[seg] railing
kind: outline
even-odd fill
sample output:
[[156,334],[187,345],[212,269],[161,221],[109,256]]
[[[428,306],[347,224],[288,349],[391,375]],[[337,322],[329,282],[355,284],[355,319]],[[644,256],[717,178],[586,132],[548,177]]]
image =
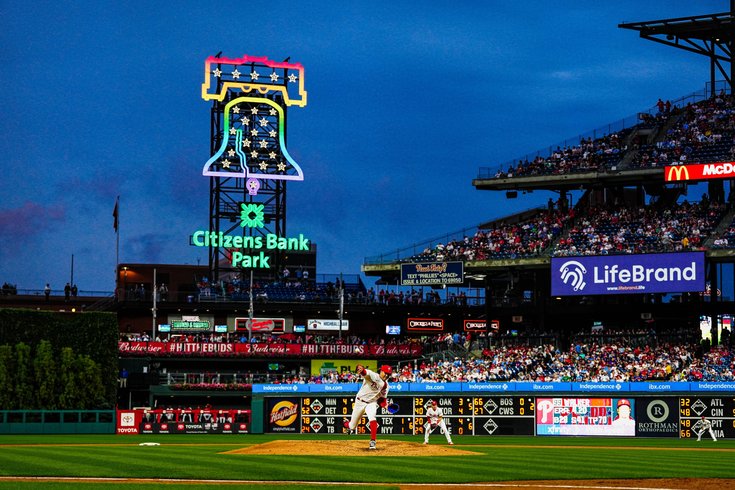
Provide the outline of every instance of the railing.
[[[79,290],[76,295],[71,297],[108,297],[114,295],[113,291],[80,290]],[[45,293],[44,289],[16,289],[14,295],[21,296],[37,296],[42,297]],[[64,290],[52,289],[50,293],[50,297],[64,297],[65,294]]]

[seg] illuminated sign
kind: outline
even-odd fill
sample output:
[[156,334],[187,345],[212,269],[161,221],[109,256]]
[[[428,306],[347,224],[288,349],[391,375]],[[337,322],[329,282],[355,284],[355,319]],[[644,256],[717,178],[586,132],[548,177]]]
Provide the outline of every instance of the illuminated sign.
[[338,319],[334,320],[328,319],[307,319],[307,330],[312,331],[321,331],[325,330],[332,331],[338,331],[340,330],[345,331],[349,330],[349,320],[345,319],[340,320]]
[[698,292],[704,290],[704,252],[685,252],[683,253],[625,255],[552,258],[551,263],[552,276],[551,293],[558,296],[571,295],[653,293],[688,292]]
[[[252,332],[262,332],[285,333],[285,318],[253,318]],[[249,318],[241,318],[239,317],[235,319],[236,331],[249,331],[248,327],[250,320]]]
[[444,319],[422,318],[408,318],[407,323],[407,329],[411,331],[440,331],[444,330]]
[[487,322],[484,320],[464,320],[464,331],[487,331]]
[[210,325],[208,321],[195,321],[175,320],[171,322],[171,331],[210,331]]
[[716,162],[716,163],[681,165],[674,165],[666,167],[664,175],[666,182],[690,181],[697,180],[735,178],[735,162]]
[[203,175],[247,179],[247,190],[254,196],[260,187],[259,179],[284,180],[303,180],[303,171],[287,151],[285,143],[285,121],[284,106],[306,106],[307,94],[304,88],[304,68],[300,63],[276,62],[263,57],[244,56],[236,59],[212,57],[206,59],[202,96],[204,100],[225,101],[227,94],[245,94],[241,96],[235,96],[225,104],[221,146],[203,167]]
[[[260,236],[227,235],[222,232],[217,232],[206,230],[196,230],[191,237],[191,244],[198,247],[221,247],[232,249],[231,256],[231,263],[233,267],[250,268],[270,268],[271,255],[266,255],[265,251],[310,251],[309,239],[300,234],[296,237],[280,237],[276,234],[270,233]],[[260,228],[264,226],[263,204],[241,203],[240,224],[241,228]],[[244,253],[249,250],[257,253]]]
[[411,263],[401,264],[401,278],[400,285],[407,286],[441,285],[456,284],[462,284],[464,280],[463,271],[463,262],[460,261],[456,262]]

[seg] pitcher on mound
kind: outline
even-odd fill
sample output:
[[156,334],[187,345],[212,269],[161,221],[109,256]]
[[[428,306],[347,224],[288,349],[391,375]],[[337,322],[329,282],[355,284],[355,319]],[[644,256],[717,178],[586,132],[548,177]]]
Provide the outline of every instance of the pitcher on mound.
[[355,433],[357,427],[360,419],[364,413],[368,418],[368,425],[370,432],[371,438],[369,446],[370,451],[376,449],[377,424],[376,415],[378,406],[386,404],[386,399],[389,389],[388,379],[392,372],[392,368],[387,365],[382,365],[377,373],[370,370],[359,364],[356,366],[356,374],[363,377],[363,383],[355,398],[352,414],[350,420],[343,423],[350,434]]

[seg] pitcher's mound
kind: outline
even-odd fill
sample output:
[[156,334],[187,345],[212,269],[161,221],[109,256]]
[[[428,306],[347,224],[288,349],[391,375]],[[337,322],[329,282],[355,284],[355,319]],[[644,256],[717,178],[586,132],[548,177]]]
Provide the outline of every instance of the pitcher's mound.
[[378,440],[377,450],[368,450],[369,440],[300,441],[296,440],[278,440],[225,452],[224,454],[286,455],[290,456],[299,455],[350,456],[363,456],[367,455],[384,456],[445,456],[480,455],[480,453],[457,449],[453,446],[434,444],[425,445],[421,443],[390,440]]

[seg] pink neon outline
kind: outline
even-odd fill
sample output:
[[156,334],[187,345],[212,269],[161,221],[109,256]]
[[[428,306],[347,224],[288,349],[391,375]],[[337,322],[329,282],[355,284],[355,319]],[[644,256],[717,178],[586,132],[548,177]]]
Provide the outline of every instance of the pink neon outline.
[[[296,105],[302,107],[306,105],[307,93],[304,88],[304,66],[300,63],[278,62],[270,60],[266,57],[261,57],[245,55],[241,58],[219,58],[212,56],[208,57],[205,62],[205,81],[202,85],[202,97],[205,101],[214,99],[222,101],[230,88],[238,88],[246,92],[257,90],[262,93],[266,93],[269,91],[278,91],[282,93],[286,105]],[[281,68],[298,70],[298,94],[300,98],[292,98],[289,94],[286,86],[275,85],[246,82],[227,81],[223,83],[222,89],[220,93],[210,94],[212,72],[211,68],[212,64],[223,64],[238,65],[247,63],[259,63],[271,68]]]

